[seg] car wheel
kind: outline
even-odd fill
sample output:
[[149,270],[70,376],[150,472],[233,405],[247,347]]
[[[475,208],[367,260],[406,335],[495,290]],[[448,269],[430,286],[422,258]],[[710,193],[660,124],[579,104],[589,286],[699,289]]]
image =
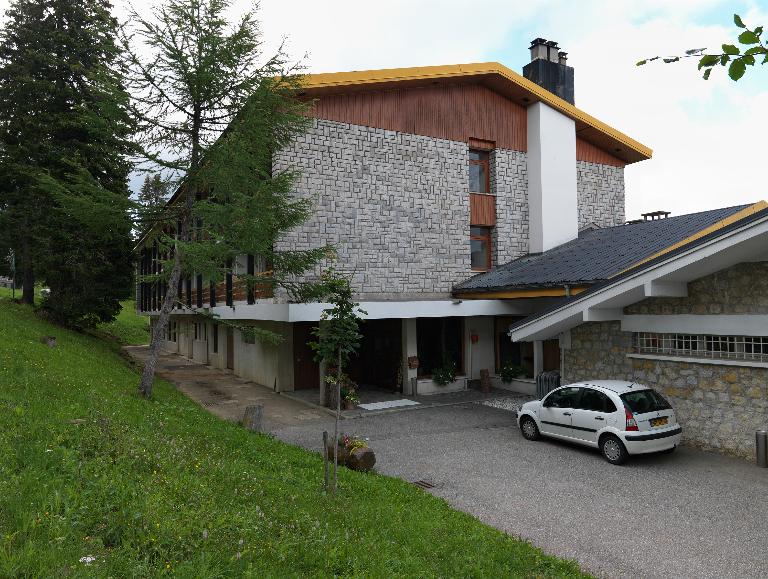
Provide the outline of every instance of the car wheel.
[[520,427],[523,436],[528,440],[534,441],[540,439],[540,433],[536,423],[531,417],[526,417],[521,420]]
[[619,465],[625,462],[628,456],[626,449],[621,441],[617,437],[610,435],[603,437],[600,443],[600,449],[603,456],[608,462],[615,465]]

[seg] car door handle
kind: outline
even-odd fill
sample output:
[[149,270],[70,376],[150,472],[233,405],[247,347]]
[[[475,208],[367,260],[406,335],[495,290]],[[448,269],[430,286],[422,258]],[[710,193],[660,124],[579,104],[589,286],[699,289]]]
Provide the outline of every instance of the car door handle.
[[564,411],[563,416],[571,416],[571,413],[569,412],[565,412]]
[[596,415],[595,420],[598,420],[603,421],[605,417],[597,416]]

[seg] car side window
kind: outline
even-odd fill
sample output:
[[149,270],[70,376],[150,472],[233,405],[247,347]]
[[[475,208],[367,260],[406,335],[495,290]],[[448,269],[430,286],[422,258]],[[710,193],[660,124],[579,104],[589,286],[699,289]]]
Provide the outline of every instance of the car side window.
[[577,408],[582,389],[578,387],[569,387],[567,388],[562,388],[550,394],[544,401],[544,407],[563,408]]
[[584,410],[609,413],[616,412],[616,405],[603,393],[590,388],[585,388],[581,398],[579,408]]

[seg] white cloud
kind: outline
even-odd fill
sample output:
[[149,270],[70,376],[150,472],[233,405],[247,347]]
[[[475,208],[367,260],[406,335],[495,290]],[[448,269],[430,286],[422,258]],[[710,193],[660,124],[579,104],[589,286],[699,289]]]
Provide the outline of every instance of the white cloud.
[[[665,209],[677,214],[768,198],[763,175],[763,135],[768,134],[768,69],[756,68],[750,77],[733,84],[722,70],[716,70],[709,81],[702,80],[693,61],[669,65],[657,63],[638,68],[633,63],[646,56],[677,53],[689,47],[718,46],[736,35],[723,0],[582,0],[575,2],[564,0],[518,2],[438,0],[381,2],[340,0],[262,0],[260,15],[269,50],[288,34],[290,52],[297,57],[309,52],[308,71],[317,72],[469,62],[499,59],[516,68],[527,59],[527,43],[537,35],[557,40],[569,54],[569,61],[576,69],[576,105],[654,149],[654,159],[627,167],[627,215],[633,217],[646,210]],[[757,5],[748,5],[742,14],[748,22],[768,25],[768,14]],[[727,16],[713,25],[702,25],[703,15],[714,10]],[[154,4],[149,0],[134,0],[134,5],[142,11]],[[235,0],[234,12],[245,10],[251,3]],[[115,0],[117,13],[125,14],[126,1]],[[9,2],[0,0],[0,9]]]

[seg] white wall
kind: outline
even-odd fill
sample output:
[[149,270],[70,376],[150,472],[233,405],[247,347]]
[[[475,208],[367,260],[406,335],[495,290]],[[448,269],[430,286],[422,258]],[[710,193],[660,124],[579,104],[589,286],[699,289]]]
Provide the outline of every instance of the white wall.
[[243,378],[257,383],[277,391],[293,391],[293,365],[292,342],[292,329],[290,324],[279,322],[262,322],[255,325],[278,334],[282,337],[282,342],[276,346],[257,340],[253,344],[249,344],[244,341],[242,332],[236,330],[234,338],[234,373]]
[[535,103],[527,108],[528,178],[529,227],[530,237],[529,249],[531,253],[540,253],[578,237],[578,206],[575,122],[544,103]]
[[[467,351],[465,355],[466,365],[465,371],[470,379],[479,379],[481,369],[487,369],[492,377],[495,373],[494,317],[490,316],[467,318],[465,325],[466,336],[465,341]],[[476,335],[478,339],[477,343],[472,343],[471,336]]]

